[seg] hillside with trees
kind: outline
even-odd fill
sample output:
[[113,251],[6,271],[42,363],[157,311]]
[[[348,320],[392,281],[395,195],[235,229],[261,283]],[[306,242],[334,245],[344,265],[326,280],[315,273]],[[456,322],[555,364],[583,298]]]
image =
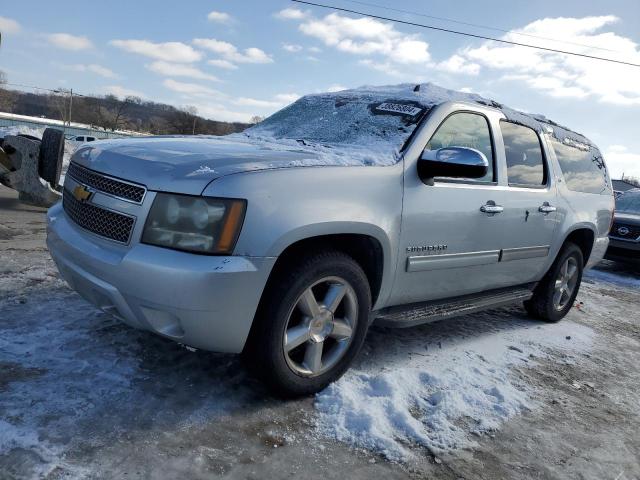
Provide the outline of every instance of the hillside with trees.
[[121,98],[111,95],[78,95],[64,89],[59,89],[55,92],[33,93],[9,89],[4,85],[6,76],[0,70],[0,112],[40,117],[87,124],[104,131],[127,130],[155,134],[198,134],[221,135],[242,131],[251,124],[245,123],[232,123],[206,119],[198,115],[195,107],[186,106],[179,108],[169,105],[145,100],[132,96]]

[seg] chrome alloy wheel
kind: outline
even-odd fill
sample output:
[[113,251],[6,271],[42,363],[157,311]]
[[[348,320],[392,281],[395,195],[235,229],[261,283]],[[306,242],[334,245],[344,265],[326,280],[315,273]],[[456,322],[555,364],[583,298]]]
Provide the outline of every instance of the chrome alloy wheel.
[[283,339],[283,349],[287,363],[292,370],[301,376],[312,377],[320,375],[333,368],[346,353],[353,337],[358,319],[358,303],[355,291],[347,281],[339,277],[324,277],[306,289],[300,296],[290,310]]
[[578,279],[578,265],[576,259],[570,256],[563,264],[555,281],[555,284],[553,300],[553,305],[556,310],[560,311],[564,309],[570,300],[575,289]]

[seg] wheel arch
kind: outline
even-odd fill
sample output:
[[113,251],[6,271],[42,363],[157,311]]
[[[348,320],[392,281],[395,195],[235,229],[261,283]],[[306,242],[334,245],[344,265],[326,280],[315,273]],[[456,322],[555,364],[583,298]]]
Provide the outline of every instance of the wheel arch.
[[372,305],[374,305],[388,293],[392,266],[390,242],[382,230],[373,225],[361,224],[359,228],[344,228],[340,229],[333,225],[327,229],[326,223],[315,226],[307,226],[302,230],[307,234],[301,235],[302,231],[294,232],[287,236],[288,241],[279,243],[275,254],[278,258],[269,276],[269,280],[294,259],[313,251],[328,249],[340,251],[352,257],[360,266],[366,274],[372,294]]
[[562,247],[568,242],[576,244],[582,252],[584,265],[587,265],[590,256],[595,242],[596,236],[595,228],[590,225],[577,225],[567,233],[562,243]]

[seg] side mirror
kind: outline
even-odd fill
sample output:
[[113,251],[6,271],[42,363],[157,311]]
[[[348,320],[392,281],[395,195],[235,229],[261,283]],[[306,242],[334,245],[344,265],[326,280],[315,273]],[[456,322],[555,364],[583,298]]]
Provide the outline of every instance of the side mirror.
[[489,163],[484,153],[474,149],[465,147],[447,147],[434,150],[424,150],[417,164],[419,177],[426,183],[432,184],[433,177],[466,178],[482,178],[488,173]]

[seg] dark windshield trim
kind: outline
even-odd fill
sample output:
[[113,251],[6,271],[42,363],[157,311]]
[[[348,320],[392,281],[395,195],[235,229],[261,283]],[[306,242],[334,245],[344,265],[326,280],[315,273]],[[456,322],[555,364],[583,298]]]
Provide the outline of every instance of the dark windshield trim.
[[433,109],[433,107],[427,107],[416,122],[414,128],[410,134],[404,142],[399,151],[399,154],[402,154],[410,144],[414,138],[418,131],[426,121]]

